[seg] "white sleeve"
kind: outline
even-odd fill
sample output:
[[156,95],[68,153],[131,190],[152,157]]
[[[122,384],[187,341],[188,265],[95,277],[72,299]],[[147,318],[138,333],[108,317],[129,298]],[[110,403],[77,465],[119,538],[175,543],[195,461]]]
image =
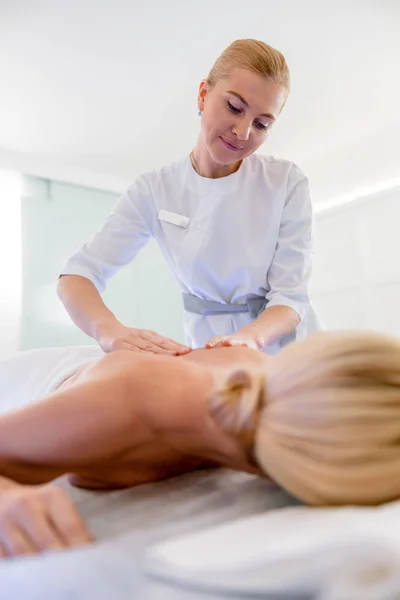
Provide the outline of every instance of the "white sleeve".
[[146,243],[152,235],[151,231],[149,213],[152,207],[152,199],[149,183],[139,177],[134,184],[122,195],[112,211],[103,224],[99,231],[72,256],[61,271],[59,275],[80,275],[90,280],[100,293],[105,289],[107,281],[121,267],[132,261],[139,251]]
[[289,306],[296,311],[302,320],[309,305],[308,287],[311,274],[313,243],[313,216],[309,185],[307,179],[297,166],[293,165],[289,178],[285,203],[282,214],[278,238],[274,257],[267,274],[267,279],[269,291],[266,295],[268,302],[267,308],[277,305]]

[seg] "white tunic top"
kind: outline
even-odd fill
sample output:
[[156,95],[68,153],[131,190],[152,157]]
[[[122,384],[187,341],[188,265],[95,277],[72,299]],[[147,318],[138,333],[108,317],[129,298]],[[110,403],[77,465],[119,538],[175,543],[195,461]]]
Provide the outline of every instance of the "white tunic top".
[[[313,219],[308,180],[293,162],[254,154],[244,160],[237,172],[224,178],[212,179],[199,176],[193,168],[189,156],[157,171],[139,176],[120,199],[100,230],[69,260],[61,273],[87,277],[102,293],[108,280],[120,267],[129,263],[151,237],[155,238],[182,291],[210,301],[244,304],[248,296],[262,296],[268,300],[268,306],[285,305],[294,309],[302,320],[296,337],[302,337],[315,326],[310,324],[308,288],[311,264]],[[233,333],[251,321],[248,313],[202,316],[185,311],[184,321],[187,343],[193,347],[202,347],[213,336]],[[267,350],[275,353],[277,345]]]

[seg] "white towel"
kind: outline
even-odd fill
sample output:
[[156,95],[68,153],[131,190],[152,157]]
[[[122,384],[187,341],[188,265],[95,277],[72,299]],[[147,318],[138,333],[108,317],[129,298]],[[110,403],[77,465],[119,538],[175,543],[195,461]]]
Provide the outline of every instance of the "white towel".
[[51,393],[66,379],[91,362],[101,357],[104,352],[97,346],[84,346],[80,347],[56,347],[25,351],[0,361],[0,414],[36,401]]
[[320,600],[398,600],[400,596],[400,501],[376,508],[347,507],[339,508],[317,508],[305,507],[285,508],[246,518],[237,521],[165,541],[150,548],[146,555],[146,567],[149,574],[190,586],[199,590],[230,593],[261,594],[294,594],[296,598],[302,594],[315,595]]

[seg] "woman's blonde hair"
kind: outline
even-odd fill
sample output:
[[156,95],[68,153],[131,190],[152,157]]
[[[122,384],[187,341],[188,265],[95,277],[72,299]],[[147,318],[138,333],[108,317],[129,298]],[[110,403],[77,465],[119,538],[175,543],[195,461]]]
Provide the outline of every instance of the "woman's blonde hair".
[[213,87],[220,79],[229,77],[235,68],[247,69],[257,73],[281,85],[286,91],[286,99],[290,89],[290,75],[287,63],[282,53],[261,41],[250,39],[241,39],[235,41],[228,46],[218,58],[209,73],[207,80],[210,87]]
[[298,498],[313,505],[376,504],[400,498],[400,342],[378,334],[320,332],[303,341],[288,346],[272,361],[267,386],[267,396],[256,433],[254,450],[257,462],[264,472]]

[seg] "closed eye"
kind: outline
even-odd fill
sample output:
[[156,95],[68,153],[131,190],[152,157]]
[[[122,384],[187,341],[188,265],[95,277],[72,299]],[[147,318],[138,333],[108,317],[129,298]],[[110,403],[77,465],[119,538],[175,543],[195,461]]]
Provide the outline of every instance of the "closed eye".
[[[264,124],[259,121],[254,122],[257,128],[261,131],[266,131],[270,128],[271,124],[271,123]],[[232,105],[228,100],[227,103],[229,110],[235,114],[239,114],[243,111],[233,105]]]
[[271,124],[270,123],[266,124],[264,124],[258,121],[255,122],[257,128],[260,130],[264,131],[268,130]]
[[241,111],[242,110],[234,106],[228,101],[228,106],[231,111],[236,114],[240,113]]

